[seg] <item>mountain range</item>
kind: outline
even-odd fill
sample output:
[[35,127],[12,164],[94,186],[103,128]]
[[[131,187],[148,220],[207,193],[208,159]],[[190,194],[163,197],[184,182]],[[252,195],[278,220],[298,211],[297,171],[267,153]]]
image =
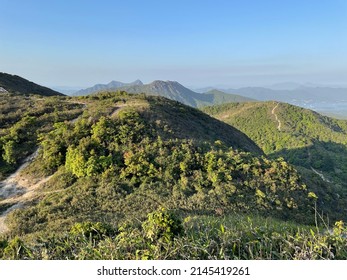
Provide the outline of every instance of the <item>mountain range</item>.
[[132,83],[125,83],[113,81],[108,84],[99,84],[83,90],[78,91],[72,95],[75,96],[86,95],[104,91],[122,90],[130,93],[134,93],[138,94],[143,93],[158,96],[162,96],[182,103],[194,107],[198,107],[215,104],[220,104],[226,102],[239,102],[252,101],[253,99],[238,95],[230,94],[217,90],[212,90],[205,93],[199,93],[187,88],[175,81],[166,81],[156,80],[149,84],[143,84],[139,79]]

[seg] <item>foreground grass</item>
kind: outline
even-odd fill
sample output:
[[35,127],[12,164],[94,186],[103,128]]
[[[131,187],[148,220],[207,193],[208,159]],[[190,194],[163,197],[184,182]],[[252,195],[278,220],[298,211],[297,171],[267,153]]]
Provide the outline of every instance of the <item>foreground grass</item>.
[[78,223],[70,231],[58,236],[44,237],[28,237],[24,240],[17,237],[0,239],[0,255],[2,259],[127,259],[265,259],[270,260],[277,259],[281,260],[308,259],[347,259],[347,241],[346,236],[347,230],[342,222],[337,222],[331,230],[325,230],[309,226],[300,226],[296,224],[267,218],[237,214],[222,216],[186,216],[182,221],[175,213],[162,209],[149,215],[146,221],[135,225],[122,224],[116,229],[101,223]]

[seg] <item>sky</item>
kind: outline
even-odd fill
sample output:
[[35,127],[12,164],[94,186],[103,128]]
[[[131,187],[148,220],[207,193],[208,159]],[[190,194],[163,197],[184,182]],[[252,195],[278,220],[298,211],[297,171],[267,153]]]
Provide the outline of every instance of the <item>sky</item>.
[[203,1],[185,0],[109,1],[65,0],[0,0],[0,72],[15,74],[45,86],[87,87],[99,83],[107,83],[113,80],[128,82],[139,79],[146,83],[156,80],[175,80],[190,87],[221,86],[227,87],[250,86],[258,86],[286,82],[309,83],[325,85],[347,85],[347,0],[207,0]]

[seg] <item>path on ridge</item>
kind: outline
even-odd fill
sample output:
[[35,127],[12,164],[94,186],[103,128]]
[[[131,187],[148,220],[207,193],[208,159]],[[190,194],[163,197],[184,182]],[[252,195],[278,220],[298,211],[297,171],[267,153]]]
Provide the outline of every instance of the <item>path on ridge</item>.
[[271,112],[271,114],[275,116],[276,121],[278,122],[278,126],[277,127],[278,131],[281,131],[281,122],[278,117],[276,113],[275,112],[275,111],[277,108],[279,104],[278,102],[274,107]]

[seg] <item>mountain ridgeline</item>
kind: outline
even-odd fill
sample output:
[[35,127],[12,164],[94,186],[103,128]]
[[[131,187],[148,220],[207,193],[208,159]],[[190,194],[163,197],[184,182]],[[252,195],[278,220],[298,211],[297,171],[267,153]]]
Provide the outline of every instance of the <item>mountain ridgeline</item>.
[[119,82],[114,82],[104,85],[96,85],[90,88],[76,92],[74,95],[86,95],[106,90],[111,91],[120,90],[136,94],[144,93],[150,95],[161,96],[169,99],[178,101],[184,104],[194,107],[199,107],[216,104],[221,104],[227,102],[238,102],[251,101],[254,99],[243,97],[243,96],[225,93],[221,91],[214,90],[204,93],[198,93],[193,91],[174,81],[162,81],[158,80],[148,84],[144,84],[138,80],[134,82],[127,84]]
[[16,75],[13,75],[5,73],[0,73],[0,93],[4,93],[6,92],[19,94],[23,95],[34,94],[45,96],[63,96],[63,94],[46,87],[41,86],[25,79]]

